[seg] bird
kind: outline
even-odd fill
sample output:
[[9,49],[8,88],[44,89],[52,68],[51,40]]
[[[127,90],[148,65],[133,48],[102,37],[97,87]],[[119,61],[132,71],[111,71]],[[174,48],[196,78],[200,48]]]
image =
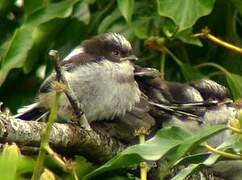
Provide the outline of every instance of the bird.
[[[150,68],[142,68],[134,63],[138,58],[133,55],[131,43],[122,35],[117,33],[105,33],[84,41],[62,60],[60,64],[64,75],[81,106],[84,113],[89,123],[104,120],[115,120],[122,121],[122,125],[115,126],[127,127],[124,129],[136,129],[140,127],[145,127],[150,128],[156,124],[151,111],[154,111],[156,116],[162,112],[179,116],[185,116],[199,119],[205,112],[207,106],[217,105],[217,100],[208,101],[201,96],[210,96],[210,93],[202,89],[208,89],[202,86],[215,87],[219,92],[217,94],[227,97],[227,90],[211,81],[206,80],[201,83],[191,83],[192,86],[175,83],[165,82],[161,80],[158,71]],[[15,117],[24,120],[39,120],[49,112],[54,96],[54,90],[53,85],[56,77],[55,72],[52,72],[43,83],[40,87],[36,102],[20,109]],[[66,95],[62,92],[58,109],[58,119],[70,122],[73,116],[73,109]],[[213,93],[215,88],[210,88]],[[108,127],[112,126],[109,121]],[[180,90],[179,94],[176,90]]]
[[[132,54],[132,47],[130,43],[123,35],[116,33],[106,33],[94,37],[83,42],[61,61],[60,65],[64,75],[75,95],[77,99],[80,103],[83,111],[89,123],[93,121],[106,120],[111,120],[116,117],[120,117],[131,111],[140,100],[142,94],[134,77],[134,67],[133,62],[137,60],[137,57]],[[36,102],[19,110],[19,112],[15,117],[25,120],[39,119],[43,115],[50,111],[51,106],[54,96],[54,92],[53,83],[55,79],[55,72],[52,72],[40,87],[38,96]],[[58,107],[58,117],[67,121],[72,118],[73,112],[71,105],[64,93],[62,93]]]

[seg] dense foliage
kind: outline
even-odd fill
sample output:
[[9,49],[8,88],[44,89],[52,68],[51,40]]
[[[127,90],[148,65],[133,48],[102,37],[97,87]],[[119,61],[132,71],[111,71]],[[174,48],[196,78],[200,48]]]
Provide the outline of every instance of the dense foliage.
[[[233,98],[237,99],[242,97],[242,71],[241,54],[225,48],[204,38],[195,37],[191,35],[200,32],[204,27],[208,26],[213,35],[238,46],[242,46],[242,0],[236,0],[158,0],[154,1],[144,0],[137,1],[133,0],[104,0],[100,1],[90,0],[6,0],[0,0],[0,92],[1,101],[13,112],[23,105],[33,102],[35,96],[41,83],[53,68],[47,55],[50,49],[58,49],[62,57],[65,57],[71,50],[85,39],[97,34],[108,32],[118,32],[124,34],[132,43],[136,54],[140,59],[139,63],[144,66],[158,68],[161,72],[163,79],[183,82],[204,77],[209,77],[229,87]],[[159,140],[153,139],[141,148],[148,150],[143,152],[139,151],[141,145],[133,146],[125,151],[115,159],[89,175],[95,175],[108,170],[135,165],[144,160],[158,160],[172,149],[177,148],[177,152],[171,162],[170,167],[177,163],[181,163],[184,155],[203,140],[225,129],[225,126],[217,126],[200,133],[193,137],[187,139],[186,132],[180,129],[169,128],[160,130],[156,136]],[[0,162],[0,174],[10,172],[3,170],[3,162],[9,162],[9,152],[14,157],[13,161],[20,162],[13,165],[17,175],[24,172],[32,172],[33,160],[23,158],[15,151],[15,147],[6,147]],[[183,177],[199,167],[216,161],[219,156],[211,156],[203,155],[203,158],[177,178]],[[78,170],[80,177],[95,168],[80,157],[77,157]],[[145,44],[146,39],[156,39],[163,52],[148,48]],[[180,139],[175,139],[174,132],[179,134]],[[59,176],[66,177],[67,174],[57,172]],[[165,141],[167,136],[171,137],[170,142]],[[6,163],[6,168],[11,167],[11,163]],[[155,152],[158,154],[145,154],[148,152]],[[127,175],[132,179],[133,175]],[[151,145],[155,142],[155,147]]]
[[[241,45],[241,20],[242,6],[239,0],[222,1],[208,0],[190,1],[192,0],[181,1],[157,0],[156,2],[127,0],[113,1],[61,1],[57,2],[45,1],[34,1],[26,0],[22,5],[20,1],[6,1],[2,0],[0,3],[1,33],[0,39],[1,47],[0,51],[1,63],[0,75],[1,91],[1,99],[5,104],[13,110],[25,104],[32,102],[40,84],[49,72],[51,68],[48,58],[48,51],[51,49],[58,49],[63,57],[82,41],[96,34],[112,31],[123,33],[132,43],[135,49],[136,54],[140,57],[140,63],[150,67],[160,68],[164,60],[160,59],[166,59],[165,68],[165,79],[169,80],[182,81],[202,77],[199,75],[208,76],[214,78],[218,81],[223,82],[227,78],[230,87],[235,97],[241,96],[241,92],[235,89],[241,89],[241,85],[235,82],[241,80],[241,56],[228,50],[207,41],[191,37],[192,32],[200,32],[203,27],[208,26],[214,35],[237,45]],[[167,55],[162,56],[159,52],[147,49],[144,45],[144,40],[151,36],[160,36],[164,41],[164,45],[172,51],[181,62],[179,63]],[[204,68],[198,70],[191,67],[205,62],[213,62],[224,67],[227,71],[212,67]]]

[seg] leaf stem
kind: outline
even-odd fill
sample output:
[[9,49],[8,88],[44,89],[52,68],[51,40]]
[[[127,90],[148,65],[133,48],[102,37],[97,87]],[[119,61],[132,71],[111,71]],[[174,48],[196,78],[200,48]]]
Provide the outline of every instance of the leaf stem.
[[[134,131],[135,136],[139,136],[139,143],[141,144],[145,143],[145,135],[147,135],[151,132],[149,130],[143,127],[140,128]],[[146,162],[141,162],[140,165],[140,176],[141,180],[147,180],[148,166]]]
[[242,129],[240,129],[233,127],[229,122],[228,127],[229,129],[236,133],[241,134],[242,134]]
[[205,76],[209,77],[207,78],[210,78],[214,76],[224,75],[224,73],[220,71],[216,71],[211,73]]
[[242,156],[240,155],[230,153],[219,150],[214,148],[207,144],[204,144],[205,147],[210,151],[223,157],[237,160],[241,160],[242,158]]
[[160,69],[160,73],[161,75],[160,76],[163,81],[165,78],[165,67],[166,57],[165,53],[163,53],[161,54]]
[[176,55],[167,48],[166,48],[164,45],[163,50],[173,58],[173,61],[174,59],[176,63],[180,66],[182,65],[182,61],[179,59],[178,59]]
[[52,103],[51,109],[47,124],[45,130],[44,130],[40,146],[39,154],[37,160],[32,177],[32,180],[38,180],[44,168],[43,167],[44,160],[46,155],[46,153],[45,149],[48,145],[49,138],[50,134],[53,124],[57,118],[57,108],[60,96],[60,92],[55,92],[55,97]]
[[198,68],[197,69],[209,66],[215,67],[216,68],[223,72],[224,74],[229,76],[230,74],[230,72],[226,70],[226,69],[219,65],[214,63],[208,62],[210,63],[202,63],[198,65],[194,66],[194,68]]
[[180,66],[182,66],[182,61],[179,59],[178,59],[176,55],[172,52],[164,45],[165,41],[164,39],[158,36],[153,36],[145,40],[145,45],[148,47],[152,49],[154,49],[162,53],[162,54],[166,54],[166,53],[170,55],[176,63]]
[[[140,165],[140,174],[141,180],[147,180],[147,177],[148,167],[146,162],[141,162]],[[139,140],[140,144],[146,143],[145,142],[145,135],[144,134],[140,134],[139,136]]]
[[201,33],[194,34],[193,37],[199,37],[206,38],[215,43],[216,44],[217,44],[226,48],[234,51],[242,55],[242,48],[239,47],[224,41],[218,38],[210,33],[210,29],[208,27],[204,27],[206,28],[202,29]]
[[48,152],[48,154],[52,156],[54,160],[58,163],[58,165],[62,167],[64,171],[71,173],[73,176],[74,180],[78,180],[78,177],[75,170],[74,169],[73,164],[66,162],[59,157],[59,155],[52,150],[48,144],[45,148],[46,152]]
[[147,173],[148,169],[147,164],[146,162],[141,162],[140,165],[140,174],[141,180],[147,180]]

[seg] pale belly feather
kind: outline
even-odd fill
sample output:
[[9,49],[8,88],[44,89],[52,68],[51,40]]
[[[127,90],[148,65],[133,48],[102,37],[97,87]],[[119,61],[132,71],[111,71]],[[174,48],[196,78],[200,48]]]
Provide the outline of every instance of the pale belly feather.
[[[65,75],[70,85],[78,99],[81,102],[83,110],[89,122],[94,120],[111,119],[117,116],[121,116],[125,114],[125,112],[130,111],[136,102],[140,101],[140,95],[141,93],[136,82],[135,81],[133,75],[133,67],[128,61],[120,63],[116,63],[105,60],[101,61],[102,62],[84,65],[79,67],[72,72],[65,72]],[[72,114],[72,110],[68,101],[64,94],[61,97],[61,98],[58,112],[60,116],[66,119],[70,119]],[[52,99],[52,93],[49,93],[49,98],[47,97],[42,98],[46,102],[50,101],[46,99]]]

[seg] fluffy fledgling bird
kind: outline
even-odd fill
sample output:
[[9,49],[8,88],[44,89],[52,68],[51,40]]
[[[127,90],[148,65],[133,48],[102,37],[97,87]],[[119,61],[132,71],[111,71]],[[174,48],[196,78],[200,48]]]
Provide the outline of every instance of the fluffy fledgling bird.
[[[132,54],[132,48],[129,42],[122,35],[115,33],[109,33],[97,36],[85,41],[77,48],[68,55],[61,63],[63,73],[75,95],[78,100],[82,105],[82,109],[85,114],[88,121],[91,122],[95,120],[112,119],[115,117],[123,116],[126,112],[131,111],[135,104],[140,101],[141,93],[137,84],[134,78],[134,68],[132,62],[138,59]],[[55,79],[55,73],[52,73],[44,82],[40,88],[39,94],[37,102],[21,110],[20,114],[18,114],[18,117],[26,120],[39,118],[41,114],[49,111],[54,95],[53,86],[53,82]],[[58,113],[59,117],[66,120],[71,119],[73,112],[72,108],[64,92],[61,96],[59,106]]]

